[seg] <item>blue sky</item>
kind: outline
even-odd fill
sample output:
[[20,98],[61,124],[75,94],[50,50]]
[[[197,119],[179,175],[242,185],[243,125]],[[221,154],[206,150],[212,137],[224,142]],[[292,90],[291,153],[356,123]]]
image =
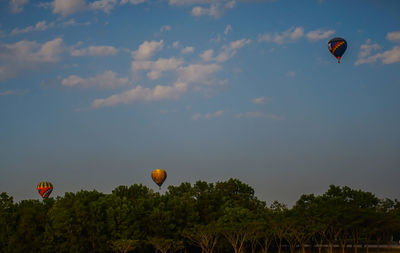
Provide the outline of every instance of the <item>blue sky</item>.
[[[380,197],[399,198],[400,158],[400,3],[396,1],[304,1],[172,0],[107,0],[95,1],[73,0],[37,1],[21,0],[2,1],[0,8],[0,191],[6,191],[17,199],[40,198],[34,189],[38,181],[49,180],[55,185],[54,196],[82,189],[110,192],[115,186],[141,183],[157,190],[150,178],[151,169],[166,168],[168,176],[165,186],[200,180],[213,182],[235,177],[254,187],[259,198],[268,202],[276,199],[291,204],[303,193],[322,193],[332,184],[343,185],[374,192]],[[339,65],[327,48],[329,38],[344,37],[349,45]]]

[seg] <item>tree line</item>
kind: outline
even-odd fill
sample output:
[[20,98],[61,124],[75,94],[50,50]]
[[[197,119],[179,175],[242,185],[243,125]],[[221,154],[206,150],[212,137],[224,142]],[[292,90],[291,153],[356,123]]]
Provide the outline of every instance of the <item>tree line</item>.
[[160,194],[143,185],[119,186],[113,190],[111,194],[83,190],[76,193],[66,193],[61,197],[38,200],[23,200],[15,203],[12,197],[5,193],[0,194],[0,252],[6,253],[33,252],[43,253],[118,252],[199,252],[206,253],[221,252],[250,253],[260,252],[267,253],[298,252],[357,253],[361,250],[367,253],[372,250],[370,245],[374,245],[374,252],[399,240],[400,232],[400,202],[396,200],[377,198],[373,193],[333,185],[322,195],[306,194],[301,196],[294,206],[289,208],[284,204],[276,201],[269,205],[255,197],[255,192],[250,186],[236,179],[231,179],[223,182],[209,183],[200,180],[194,184],[183,183],[178,186],[169,186],[165,194]]

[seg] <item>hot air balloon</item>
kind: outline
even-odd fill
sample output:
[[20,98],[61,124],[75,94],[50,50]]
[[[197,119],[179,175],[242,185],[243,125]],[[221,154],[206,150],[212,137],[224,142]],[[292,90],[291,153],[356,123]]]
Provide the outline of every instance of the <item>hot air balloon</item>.
[[37,189],[39,193],[42,197],[44,199],[49,197],[53,190],[53,186],[52,183],[48,182],[41,182],[37,185]]
[[151,175],[152,179],[159,187],[161,190],[161,186],[166,179],[167,178],[167,174],[165,170],[161,169],[156,169],[152,171]]
[[340,63],[340,60],[347,48],[347,43],[343,38],[337,37],[332,39],[328,42],[328,48],[331,53],[338,59],[338,63]]

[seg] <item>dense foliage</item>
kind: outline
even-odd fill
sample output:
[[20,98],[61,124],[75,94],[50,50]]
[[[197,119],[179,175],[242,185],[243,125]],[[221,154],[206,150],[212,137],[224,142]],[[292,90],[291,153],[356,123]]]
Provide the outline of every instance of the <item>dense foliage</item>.
[[82,191],[75,193],[67,193],[62,197],[40,200],[23,200],[15,204],[13,198],[4,193],[0,194],[0,252],[6,253],[29,252],[49,253],[54,252],[162,252],[236,252],[262,252],[303,251],[312,247],[316,252],[326,251],[357,252],[360,248],[353,245],[363,245],[363,250],[368,252],[370,245],[389,245],[394,240],[399,240],[400,222],[400,204],[397,200],[379,199],[371,193],[344,187],[332,186],[322,195],[302,195],[292,208],[276,201],[269,206],[264,202],[256,199],[253,188],[235,179],[223,182],[211,183],[200,181],[194,184],[184,183],[178,186],[170,186],[165,194],[161,195],[142,185],[119,186],[110,195],[94,191]]

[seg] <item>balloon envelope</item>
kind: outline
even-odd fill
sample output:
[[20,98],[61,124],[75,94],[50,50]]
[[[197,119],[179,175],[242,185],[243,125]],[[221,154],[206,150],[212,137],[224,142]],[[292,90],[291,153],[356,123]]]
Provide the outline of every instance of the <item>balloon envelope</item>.
[[161,169],[156,169],[152,171],[151,176],[153,181],[160,187],[166,179],[167,178],[167,174],[165,170]]
[[41,182],[37,185],[37,189],[39,193],[42,197],[43,198],[48,198],[52,192],[53,191],[53,187],[52,183],[48,182]]
[[331,53],[337,58],[339,63],[342,56],[346,50],[347,48],[347,42],[343,38],[337,37],[332,39],[328,42],[328,48]]

